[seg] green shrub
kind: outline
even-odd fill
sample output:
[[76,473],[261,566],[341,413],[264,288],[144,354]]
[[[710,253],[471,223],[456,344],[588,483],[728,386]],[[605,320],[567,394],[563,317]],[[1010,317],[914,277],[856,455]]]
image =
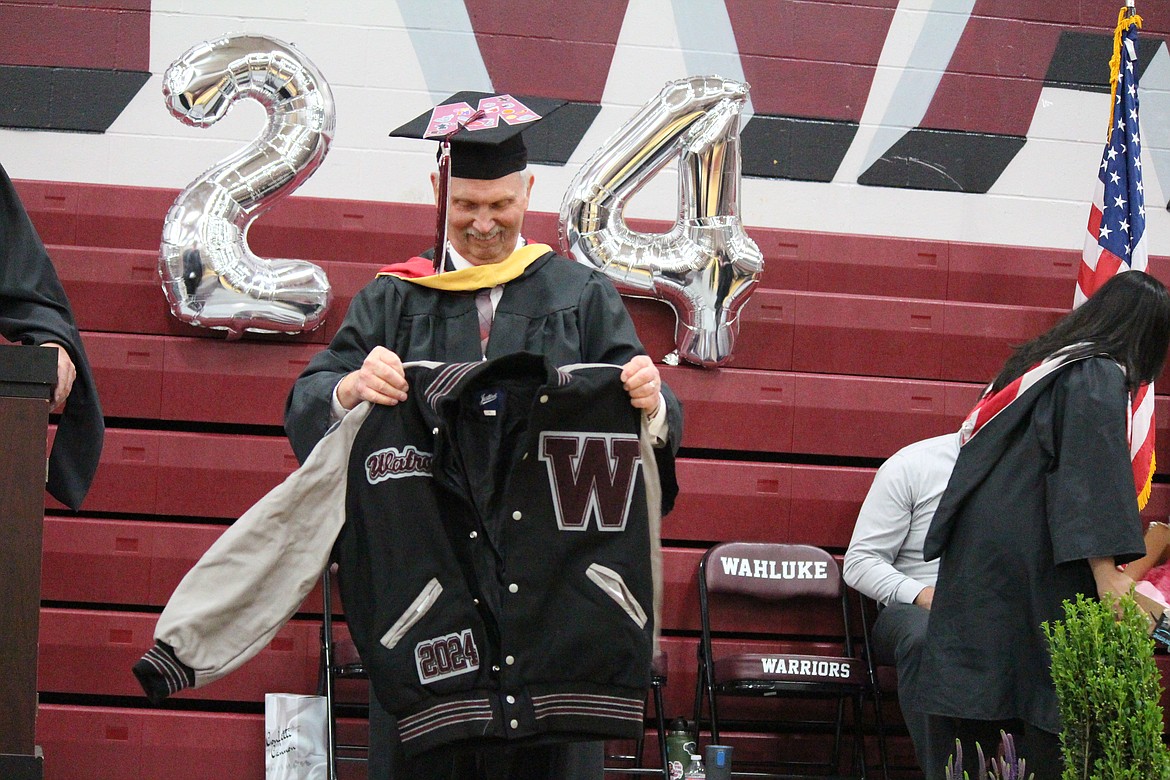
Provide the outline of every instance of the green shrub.
[[1052,657],[1052,674],[1058,698],[1062,723],[1061,741],[1065,766],[1062,780],[1170,780],[1170,753],[1163,742],[1163,720],[1159,700],[1161,693],[1160,676],[1153,657],[1153,645],[1146,616],[1129,595],[1120,600],[1119,617],[1112,606],[1079,594],[1075,604],[1065,600],[1065,620],[1043,624]]

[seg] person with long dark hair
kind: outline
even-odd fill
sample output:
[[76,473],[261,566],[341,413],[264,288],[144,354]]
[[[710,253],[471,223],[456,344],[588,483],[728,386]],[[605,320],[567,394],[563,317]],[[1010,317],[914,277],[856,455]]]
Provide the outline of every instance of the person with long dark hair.
[[[917,708],[949,722],[964,744],[964,755],[975,755],[974,738],[994,753],[998,727],[1008,722],[1024,732],[1020,751],[1037,780],[1060,777],[1059,712],[1042,622],[1063,619],[1062,602],[1081,593],[1112,599],[1129,590],[1134,582],[1116,567],[1145,553],[1130,448],[1131,403],[1136,389],[1160,375],[1170,342],[1170,294],[1160,281],[1137,271],[1118,274],[1049,331],[1017,348],[962,426],[960,455],[925,540],[925,559],[942,558],[921,664]],[[927,777],[942,777],[944,767],[929,767]]]

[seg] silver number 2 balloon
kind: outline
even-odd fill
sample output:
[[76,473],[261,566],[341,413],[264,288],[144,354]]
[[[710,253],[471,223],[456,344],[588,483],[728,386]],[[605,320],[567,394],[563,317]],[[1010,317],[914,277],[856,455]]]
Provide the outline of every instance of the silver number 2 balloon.
[[163,228],[159,267],[164,292],[175,317],[193,325],[228,331],[229,338],[239,337],[243,331],[297,333],[321,325],[332,298],[329,282],[322,268],[304,260],[258,258],[249,248],[246,234],[252,221],[311,176],[326,155],[334,130],[335,110],[330,88],[313,64],[293,46],[263,36],[237,35],[197,44],[172,63],[164,75],[163,92],[169,112],[185,124],[203,128],[220,120],[237,99],[253,98],[265,107],[268,118],[265,128],[251,144],[213,166],[184,189],[167,214]]
[[[567,191],[560,213],[560,239],[574,259],[603,271],[623,294],[660,299],[672,305],[677,317],[676,343],[680,356],[693,363],[712,368],[730,360],[738,330],[738,314],[755,287],[763,267],[762,253],[744,231],[738,215],[738,193],[741,175],[739,144],[740,115],[750,87],[746,84],[711,76],[672,81],[611,137],[580,170]],[[624,221],[623,208],[633,195],[677,155],[679,160],[679,217],[669,232],[648,235],[631,230]]]

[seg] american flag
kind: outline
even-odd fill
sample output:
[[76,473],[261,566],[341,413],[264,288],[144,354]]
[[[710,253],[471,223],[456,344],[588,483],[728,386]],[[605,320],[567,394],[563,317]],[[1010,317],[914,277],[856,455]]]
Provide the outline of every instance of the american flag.
[[[1109,136],[1101,161],[1074,298],[1074,308],[1082,303],[1113,275],[1130,270],[1146,271],[1148,256],[1138,114],[1137,35],[1142,19],[1124,7],[1119,14],[1111,72],[1113,87],[1112,115]],[[1145,505],[1154,468],[1154,393],[1152,384],[1140,388],[1131,401],[1130,447],[1140,507]]]

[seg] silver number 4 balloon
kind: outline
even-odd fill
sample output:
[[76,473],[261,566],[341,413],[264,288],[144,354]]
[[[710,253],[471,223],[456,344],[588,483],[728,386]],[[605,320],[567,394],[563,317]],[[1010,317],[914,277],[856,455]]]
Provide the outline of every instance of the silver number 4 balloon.
[[[562,243],[576,260],[603,271],[623,294],[660,299],[672,305],[677,318],[676,345],[682,358],[706,368],[721,365],[731,359],[738,330],[738,315],[757,283],[764,264],[759,247],[745,234],[738,213],[738,193],[741,177],[739,144],[740,116],[750,88],[746,84],[712,76],[673,81],[623,125],[578,172],[564,198],[559,220]],[[629,228],[622,217],[625,204],[644,184],[677,156],[679,163],[679,217],[671,229],[663,234],[643,234]]]
[[296,333],[321,326],[332,297],[326,273],[312,262],[292,259],[260,259],[248,247],[247,230],[257,217],[295,189],[315,171],[325,157],[334,132],[335,112],[331,90],[314,65],[293,46],[264,36],[236,35],[197,44],[172,63],[164,75],[163,91],[168,109],[180,122],[197,127],[208,127],[224,116],[235,101],[251,97],[263,105],[269,118],[262,132],[251,144],[213,166],[185,188],[168,212],[163,228],[159,265],[162,286],[173,315],[188,324],[227,331],[230,339],[246,331]]

